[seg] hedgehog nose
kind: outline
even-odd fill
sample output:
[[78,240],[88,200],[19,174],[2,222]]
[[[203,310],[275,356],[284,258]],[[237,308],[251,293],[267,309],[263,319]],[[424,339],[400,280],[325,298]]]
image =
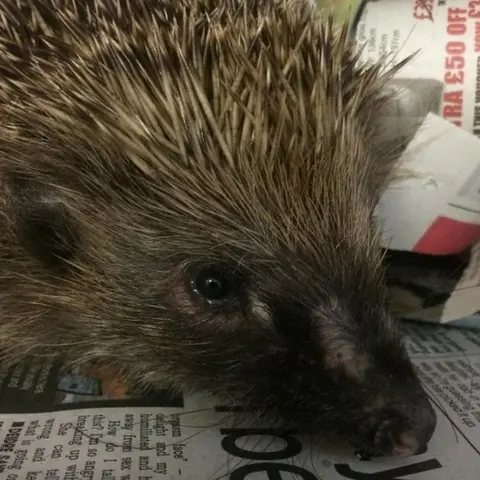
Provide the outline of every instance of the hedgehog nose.
[[396,408],[390,413],[389,417],[380,424],[375,434],[375,446],[384,456],[397,456],[406,457],[425,452],[434,433],[437,423],[437,418],[434,410],[428,399],[425,398],[410,405],[403,405]]

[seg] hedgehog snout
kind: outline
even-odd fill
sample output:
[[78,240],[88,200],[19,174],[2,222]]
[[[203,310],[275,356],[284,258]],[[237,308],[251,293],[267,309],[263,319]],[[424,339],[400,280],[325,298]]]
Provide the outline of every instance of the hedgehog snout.
[[437,422],[436,414],[430,402],[426,396],[415,397],[412,402],[400,404],[391,409],[386,417],[376,428],[374,435],[374,445],[377,451],[385,456],[393,456],[406,457],[421,453],[426,450],[436,428]]

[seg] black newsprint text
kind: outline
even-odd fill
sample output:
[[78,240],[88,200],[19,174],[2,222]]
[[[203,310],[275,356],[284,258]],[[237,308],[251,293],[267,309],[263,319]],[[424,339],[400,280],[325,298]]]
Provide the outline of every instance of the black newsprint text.
[[[282,473],[295,474],[300,480],[323,480],[315,474],[303,467],[292,465],[291,460],[302,452],[303,444],[297,436],[299,432],[290,431],[288,432],[265,428],[220,428],[220,433],[222,437],[221,446],[225,452],[235,457],[251,461],[252,463],[240,466],[229,473],[229,480],[248,480],[248,476],[253,473],[264,472],[269,480],[282,480]],[[348,464],[339,463],[331,465],[337,473],[346,479],[355,480],[408,480],[413,480],[415,475],[439,469],[443,467],[437,459],[430,459],[400,467],[392,468],[372,473],[364,473],[357,470],[357,466],[353,467]],[[281,439],[286,444],[282,449],[275,451],[254,451],[239,447],[237,441],[243,437],[262,435]],[[218,407],[216,411],[225,411],[225,407]]]

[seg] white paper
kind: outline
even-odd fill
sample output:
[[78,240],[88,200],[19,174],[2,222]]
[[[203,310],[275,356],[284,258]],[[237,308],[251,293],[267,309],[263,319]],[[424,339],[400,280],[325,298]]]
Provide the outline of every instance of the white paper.
[[354,37],[361,49],[363,61],[367,63],[381,60],[394,64],[415,53],[416,57],[397,73],[392,85],[397,91],[397,115],[405,121],[417,120],[422,125],[400,161],[415,175],[393,187],[382,198],[380,215],[385,222],[384,244],[395,250],[405,250],[428,254],[456,254],[480,239],[480,139],[476,137],[480,132],[480,6],[473,0],[448,0],[441,2],[426,0],[380,0],[367,2],[354,31]]
[[[471,245],[473,239],[480,235],[480,140],[472,135],[438,116],[429,113],[402,157],[403,167],[410,172],[412,176],[392,184],[382,197],[377,211],[382,220],[383,232],[383,244],[391,249],[414,251],[420,253],[440,255],[458,253]],[[428,230],[436,221],[438,232],[429,238]],[[475,226],[463,229],[464,224]]]
[[[367,63],[382,60],[394,64],[413,54],[417,55],[396,74],[391,86],[398,92],[391,112],[396,122],[415,122],[419,127],[415,136],[400,159],[401,169],[410,175],[390,185],[379,202],[378,213],[382,226],[383,246],[393,250],[434,255],[458,254],[480,241],[480,115],[480,2],[473,0],[379,0],[366,2],[352,31],[355,40],[360,47],[362,60]],[[469,264],[444,305],[421,308],[419,298],[400,287],[391,289],[393,300],[399,314],[407,318],[439,323],[454,323],[480,327],[480,249],[476,246]],[[405,276],[421,285],[429,279],[413,279],[414,270],[404,269]]]

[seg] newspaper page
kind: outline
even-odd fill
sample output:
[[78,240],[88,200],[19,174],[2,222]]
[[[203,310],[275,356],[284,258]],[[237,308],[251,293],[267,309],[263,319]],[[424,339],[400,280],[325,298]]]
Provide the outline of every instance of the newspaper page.
[[398,71],[392,85],[397,92],[397,113],[398,117],[423,119],[415,137],[404,154],[401,160],[413,175],[399,184],[395,183],[382,199],[381,217],[385,220],[385,243],[390,249],[405,250],[434,255],[458,253],[480,239],[480,158],[476,154],[480,149],[480,44],[480,8],[474,0],[379,0],[365,2],[352,33],[360,48],[362,59],[367,63],[379,61],[397,63],[411,55],[416,56]]
[[[444,276],[436,275],[438,269],[425,269],[395,265],[391,270],[394,275],[400,275],[392,288],[393,303],[406,318],[442,323],[480,327],[480,280],[478,246],[480,234],[480,3],[475,0],[340,0],[335,2],[317,0],[317,5],[322,8],[333,7],[337,12],[339,21],[350,20],[352,37],[358,45],[362,60],[367,63],[379,61],[394,64],[413,54],[414,58],[397,73],[391,85],[397,95],[391,112],[398,120],[409,122],[414,118],[420,127],[399,161],[411,175],[393,183],[379,201],[378,215],[382,222],[383,246],[389,250],[410,253],[415,260],[423,256],[461,258],[466,251],[470,253],[454,282]],[[441,297],[443,301],[432,304],[431,299]]]
[[363,60],[367,63],[382,60],[395,63],[413,54],[417,55],[397,73],[393,86],[397,91],[397,112],[398,117],[424,119],[414,139],[403,156],[402,161],[415,175],[403,182],[399,190],[395,184],[382,200],[382,216],[385,220],[389,248],[436,255],[457,253],[480,239],[480,158],[476,154],[480,149],[480,46],[477,36],[480,32],[480,10],[472,0],[381,0],[366,2],[355,28],[355,38],[361,48]]
[[264,425],[241,423],[235,413],[240,407],[225,406],[203,398],[184,395],[175,396],[160,392],[131,392],[115,370],[92,366],[70,371],[51,363],[22,365],[0,372],[0,478],[7,480],[138,480],[169,479],[209,480],[218,479],[243,480],[346,480],[477,480],[480,467],[480,333],[434,325],[405,323],[409,351],[438,414],[438,426],[428,450],[408,459],[377,458],[366,461],[359,461],[350,447],[298,432],[280,433]]

